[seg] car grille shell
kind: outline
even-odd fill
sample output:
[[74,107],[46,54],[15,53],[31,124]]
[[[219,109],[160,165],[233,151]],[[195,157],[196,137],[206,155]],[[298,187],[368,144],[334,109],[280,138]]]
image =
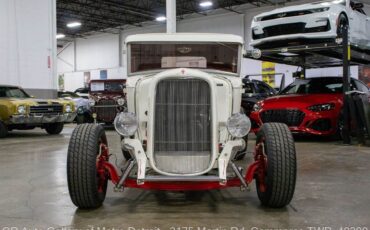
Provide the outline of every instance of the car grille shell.
[[46,105],[30,106],[30,114],[35,115],[53,114],[62,114],[63,112],[63,105],[58,104],[55,104],[51,105]]
[[113,122],[117,114],[117,102],[113,99],[102,99],[98,101],[97,101],[94,107],[95,112],[97,116],[97,120],[103,122],[109,123]]
[[155,108],[154,141],[154,160],[157,168],[163,172],[182,175],[202,172],[209,167],[211,160],[211,92],[209,84],[205,80],[191,79],[167,79],[159,82],[156,89]]

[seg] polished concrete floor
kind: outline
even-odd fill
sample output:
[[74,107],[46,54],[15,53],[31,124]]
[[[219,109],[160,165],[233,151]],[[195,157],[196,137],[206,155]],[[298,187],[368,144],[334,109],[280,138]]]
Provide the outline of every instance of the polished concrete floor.
[[[242,192],[237,188],[218,191],[179,193],[148,191],[128,189],[121,193],[114,193],[110,187],[104,206],[94,211],[79,210],[71,203],[68,192],[66,177],[66,153],[73,126],[69,125],[64,130],[62,134],[57,136],[48,136],[42,130],[12,132],[10,136],[0,140],[0,222],[1,230],[10,230],[3,227],[12,227],[32,229],[51,229],[65,227],[69,228],[90,229],[137,229],[204,230],[228,230],[249,229],[284,228],[307,229],[307,227],[330,227],[334,228],[352,226],[370,226],[370,147],[344,146],[339,143],[320,140],[309,140],[300,138],[296,143],[298,158],[298,176],[295,196],[288,207],[278,210],[261,207],[258,200],[254,185],[250,192]],[[114,131],[108,131],[111,151],[119,154],[119,138]],[[249,150],[253,145],[253,140],[249,140]],[[316,228],[308,230],[324,230]]]

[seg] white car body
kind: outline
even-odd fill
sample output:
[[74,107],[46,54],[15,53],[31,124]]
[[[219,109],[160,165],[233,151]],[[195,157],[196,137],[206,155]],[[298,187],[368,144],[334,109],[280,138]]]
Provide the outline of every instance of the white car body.
[[[243,39],[238,36],[222,34],[177,33],[175,34],[148,34],[134,35],[127,37],[126,41],[128,57],[128,76],[126,84],[128,111],[136,114],[138,121],[138,129],[134,137],[129,138],[125,137],[122,142],[123,148],[132,150],[136,161],[138,165],[138,182],[145,180],[146,169],[151,169],[160,175],[171,176],[183,176],[187,177],[203,175],[213,169],[219,168],[218,175],[221,181],[226,181],[226,170],[235,148],[243,148],[245,144],[243,139],[236,139],[231,137],[226,127],[227,120],[232,114],[240,112],[241,96],[243,90],[242,86],[242,82],[239,74],[243,47]],[[156,97],[158,83],[168,79],[194,79],[204,81],[209,85],[211,94],[210,98],[211,104],[211,117],[209,117],[211,126],[211,142],[212,148],[209,162],[207,162],[207,167],[199,167],[191,165],[192,159],[188,159],[185,155],[176,157],[170,156],[161,160],[160,166],[156,157],[154,148]],[[132,73],[130,59],[132,44],[179,43],[212,43],[216,45],[223,42],[237,44],[238,48],[238,56],[237,60],[238,70],[234,73],[212,69],[178,68],[161,69],[149,71]],[[218,146],[222,145],[224,149],[220,152]],[[193,160],[203,160],[195,156]],[[198,168],[192,172],[191,167]]]
[[[350,5],[352,1],[348,0],[336,0],[332,1],[325,1],[286,7],[280,8],[255,16],[251,25],[252,39],[250,45],[256,48],[278,42],[282,42],[288,45],[289,40],[302,39],[321,39],[333,39],[337,38],[338,18],[342,13],[347,17],[349,24],[349,40],[352,44],[364,47],[369,49],[370,43],[370,18],[361,12],[352,9]],[[300,13],[297,15],[290,16],[289,13],[300,11],[321,11],[317,9],[327,9],[320,12]],[[270,32],[270,35],[266,31],[267,26],[269,31],[273,28],[276,29],[275,32]],[[321,31],[316,30],[321,27]],[[303,27],[303,33],[300,27]]]

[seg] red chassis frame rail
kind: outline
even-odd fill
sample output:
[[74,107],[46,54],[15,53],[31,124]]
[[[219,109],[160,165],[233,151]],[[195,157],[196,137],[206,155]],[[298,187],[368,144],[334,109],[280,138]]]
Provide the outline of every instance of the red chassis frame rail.
[[[159,181],[157,182],[149,181],[142,184],[138,184],[136,179],[131,178],[127,178],[124,183],[124,187],[135,188],[150,190],[184,191],[215,190],[228,188],[231,187],[241,187],[242,184],[239,178],[235,177],[227,180],[226,184],[222,184],[216,181],[194,182],[163,182]],[[266,170],[266,166],[267,162],[265,157],[262,143],[256,145],[254,156],[255,161],[249,166],[244,178],[247,185],[251,184],[251,183],[255,177],[259,179],[259,188],[261,191],[265,191],[265,186],[264,179]],[[102,158],[98,158],[96,163],[104,168],[109,175],[109,178],[115,186],[119,183],[120,177],[117,170],[114,165],[107,161]],[[108,148],[105,146],[102,147],[104,154],[102,155],[108,156]]]

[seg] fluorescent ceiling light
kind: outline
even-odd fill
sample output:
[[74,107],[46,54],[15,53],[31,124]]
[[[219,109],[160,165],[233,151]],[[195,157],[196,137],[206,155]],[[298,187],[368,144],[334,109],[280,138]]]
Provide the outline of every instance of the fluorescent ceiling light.
[[56,37],[56,39],[60,39],[65,37],[65,35],[63,34],[57,34]]
[[166,17],[164,16],[160,16],[156,18],[156,21],[165,21],[166,19]]
[[79,22],[70,22],[72,23],[68,23],[67,26],[67,27],[72,28],[81,26],[81,23]]
[[214,4],[210,1],[203,1],[205,2],[201,2],[199,5],[202,7],[209,7],[213,5]]

